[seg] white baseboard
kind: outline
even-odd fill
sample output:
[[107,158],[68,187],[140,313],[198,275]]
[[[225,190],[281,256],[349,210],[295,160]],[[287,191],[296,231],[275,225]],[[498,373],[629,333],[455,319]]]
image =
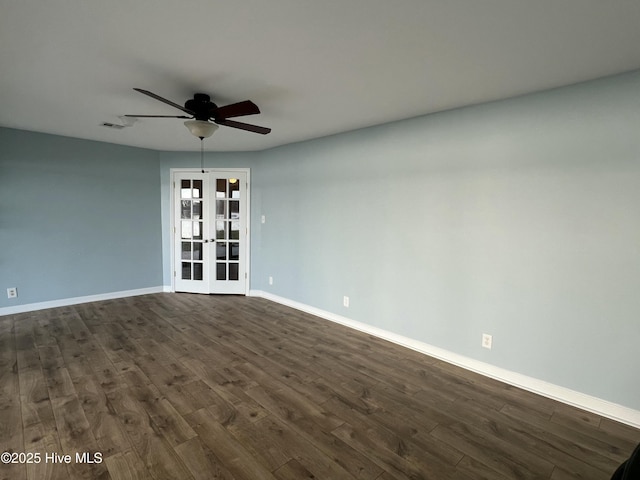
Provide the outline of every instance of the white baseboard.
[[26,304],[19,305],[12,307],[6,307],[0,308],[0,316],[22,313],[50,308],[54,308],[78,304],[92,302],[121,298],[148,294],[159,293],[168,291],[166,286],[160,286],[156,287],[152,287],[132,290],[113,292],[102,294],[93,295],[69,298],[57,300]]
[[637,428],[640,428],[640,411],[534,378],[485,363],[400,335],[304,304],[260,290],[251,290],[249,295],[260,297],[325,319],[378,337],[483,375],[523,389]]

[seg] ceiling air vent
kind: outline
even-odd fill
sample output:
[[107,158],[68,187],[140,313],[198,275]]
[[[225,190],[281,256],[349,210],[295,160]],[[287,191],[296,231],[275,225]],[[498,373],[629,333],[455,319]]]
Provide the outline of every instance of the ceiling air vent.
[[114,123],[104,122],[100,125],[102,126],[115,129],[120,129],[125,128],[125,125],[113,124]]

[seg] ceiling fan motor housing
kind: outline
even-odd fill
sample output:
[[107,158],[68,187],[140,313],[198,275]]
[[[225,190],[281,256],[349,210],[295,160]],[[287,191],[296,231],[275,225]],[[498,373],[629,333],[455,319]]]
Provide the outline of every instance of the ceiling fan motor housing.
[[193,98],[186,101],[184,108],[194,113],[195,120],[209,121],[207,120],[214,115],[214,113],[217,109],[217,105],[210,101],[210,96],[206,94],[196,93]]

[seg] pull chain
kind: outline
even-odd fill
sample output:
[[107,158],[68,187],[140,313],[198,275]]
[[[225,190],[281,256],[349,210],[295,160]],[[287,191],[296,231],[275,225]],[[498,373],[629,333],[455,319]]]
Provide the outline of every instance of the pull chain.
[[204,166],[204,161],[203,138],[205,137],[200,137],[201,143],[201,169],[202,173],[205,173]]

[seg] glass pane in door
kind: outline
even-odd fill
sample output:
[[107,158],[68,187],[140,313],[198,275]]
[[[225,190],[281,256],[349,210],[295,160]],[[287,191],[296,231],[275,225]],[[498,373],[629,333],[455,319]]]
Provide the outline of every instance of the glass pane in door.
[[224,263],[220,262],[216,263],[216,280],[226,280],[226,264]]
[[225,230],[226,230],[225,226],[226,222],[222,221],[216,221],[216,240],[221,240],[225,239]]
[[193,245],[189,242],[182,242],[181,245],[182,246],[181,251],[181,256],[182,260],[190,260],[191,258],[191,247]]
[[203,264],[201,263],[194,263],[193,266],[193,280],[203,280]]
[[237,242],[231,242],[233,243],[229,243],[229,259],[231,260],[238,261],[239,259],[239,243]]
[[181,237],[184,239],[191,239],[192,237],[192,232],[193,228],[192,223],[191,221],[182,221],[181,224]]
[[191,201],[189,200],[182,200],[181,205],[181,218],[183,219],[187,219],[191,218]]
[[191,197],[191,180],[182,180],[181,183],[181,198],[184,199],[190,199]]
[[235,222],[231,222],[230,226],[231,228],[229,234],[230,239],[237,240],[240,238],[240,222],[234,221]]
[[203,181],[201,180],[193,180],[192,198],[196,199],[203,198]]
[[194,200],[192,206],[192,218],[195,219],[201,219],[202,217],[202,202],[199,200]]
[[225,179],[217,179],[216,182],[216,198],[224,198],[228,195],[226,195],[227,187],[227,180]]
[[235,200],[231,200],[233,201],[229,201],[230,214],[230,218],[233,219],[239,219],[240,217],[240,202]]
[[235,281],[239,280],[239,267],[238,263],[230,263],[229,266],[229,280],[231,280]]
[[203,260],[202,248],[203,244],[200,242],[196,242],[194,243],[193,244],[193,260]]
[[184,280],[190,280],[191,278],[191,263],[189,262],[182,262],[182,277],[180,277]]
[[216,245],[216,259],[219,260],[226,260],[227,258],[226,250],[227,246],[228,245],[224,242],[217,242]]
[[220,219],[221,220],[225,218],[226,216],[226,202],[223,200],[216,200],[216,219]]
[[232,198],[240,198],[240,184],[239,180],[235,178],[231,178],[230,180],[229,178],[229,197]]

